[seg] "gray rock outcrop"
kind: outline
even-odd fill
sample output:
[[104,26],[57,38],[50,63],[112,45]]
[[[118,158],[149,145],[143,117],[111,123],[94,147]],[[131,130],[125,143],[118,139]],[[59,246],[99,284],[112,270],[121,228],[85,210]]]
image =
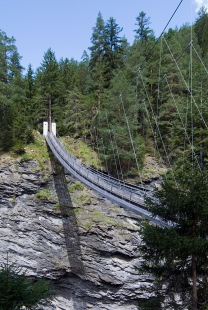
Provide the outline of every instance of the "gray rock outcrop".
[[139,254],[138,247],[140,240],[136,225],[139,220],[138,216],[115,205],[91,191],[64,174],[62,168],[56,163],[47,171],[42,171],[37,161],[33,160],[19,162],[11,161],[0,162],[0,263],[4,263],[8,252],[10,262],[27,269],[27,276],[50,279],[57,295],[50,305],[41,305],[38,309],[69,309],[82,310],[86,309],[99,310],[137,310],[138,299],[147,297],[147,293],[143,288],[151,284],[152,280],[149,276],[141,274],[134,267],[140,265],[142,259]]

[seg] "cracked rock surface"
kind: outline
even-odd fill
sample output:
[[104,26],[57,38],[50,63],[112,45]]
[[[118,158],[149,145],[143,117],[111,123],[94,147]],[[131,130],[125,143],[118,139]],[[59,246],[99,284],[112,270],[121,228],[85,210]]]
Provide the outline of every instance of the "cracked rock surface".
[[99,310],[136,310],[139,298],[146,298],[149,294],[142,288],[151,285],[152,279],[147,275],[141,274],[133,267],[140,265],[142,259],[139,254],[138,247],[140,241],[136,223],[140,220],[138,216],[115,205],[74,181],[71,176],[65,174],[62,168],[56,163],[52,165],[48,171],[43,172],[35,160],[18,162],[13,161],[0,163],[0,263],[4,263],[9,252],[9,262],[27,269],[28,276],[50,279],[53,287],[56,292],[56,297],[49,305],[43,304],[38,309],[69,309],[82,310],[86,309]]

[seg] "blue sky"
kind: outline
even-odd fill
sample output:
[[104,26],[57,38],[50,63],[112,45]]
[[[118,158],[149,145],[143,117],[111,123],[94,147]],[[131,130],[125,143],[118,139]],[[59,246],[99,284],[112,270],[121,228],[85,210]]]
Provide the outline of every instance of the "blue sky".
[[[22,57],[21,64],[27,69],[29,62],[35,70],[40,64],[43,58],[43,54],[50,48],[54,51],[58,60],[62,57],[71,59],[80,60],[84,50],[89,52],[88,47],[91,45],[90,40],[92,33],[92,27],[94,27],[99,10],[106,22],[111,16],[115,18],[119,26],[123,28],[123,34],[131,44],[133,41],[136,18],[142,10],[145,12],[147,17],[150,17],[151,23],[150,27],[155,31],[155,35],[159,36],[169,19],[180,2],[180,0],[90,0],[0,0],[1,14],[0,25],[0,29],[5,32],[9,37],[14,36],[19,53]],[[183,1],[172,21],[170,27],[181,26],[185,23],[193,23],[197,17],[196,10],[203,5],[208,6],[208,0],[183,0]]]

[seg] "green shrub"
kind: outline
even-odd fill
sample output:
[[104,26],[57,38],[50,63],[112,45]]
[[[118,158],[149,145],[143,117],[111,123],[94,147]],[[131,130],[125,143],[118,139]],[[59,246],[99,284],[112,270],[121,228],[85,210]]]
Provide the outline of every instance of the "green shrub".
[[28,153],[24,153],[21,157],[21,161],[27,161],[31,160],[31,155],[30,157]]
[[72,194],[74,191],[80,191],[84,189],[84,185],[78,181],[73,184],[69,186],[69,190]]
[[28,278],[25,273],[19,268],[17,268],[13,265],[3,264],[0,268],[0,309],[5,310],[17,310],[22,309],[23,305],[27,309],[34,309],[33,307],[42,299],[48,300],[52,298],[54,294],[50,290],[50,284],[47,280],[42,280],[34,281]]
[[41,190],[35,194],[35,197],[41,200],[51,200],[52,198],[52,196],[50,190],[47,188],[45,188]]
[[15,145],[12,147],[12,151],[17,155],[21,155],[25,154],[24,144],[20,141],[16,141]]

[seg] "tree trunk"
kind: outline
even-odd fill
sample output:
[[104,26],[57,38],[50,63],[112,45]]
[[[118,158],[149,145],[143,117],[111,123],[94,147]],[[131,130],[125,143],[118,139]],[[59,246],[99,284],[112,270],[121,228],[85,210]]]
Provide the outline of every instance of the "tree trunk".
[[51,133],[52,132],[52,128],[51,113],[51,95],[49,96],[48,111],[48,124],[49,132]]
[[192,276],[193,284],[192,301],[192,308],[193,310],[197,310],[197,282],[196,265],[196,259],[194,255],[192,257]]
[[101,100],[100,95],[100,91],[99,89],[98,96],[98,109],[100,112]]

